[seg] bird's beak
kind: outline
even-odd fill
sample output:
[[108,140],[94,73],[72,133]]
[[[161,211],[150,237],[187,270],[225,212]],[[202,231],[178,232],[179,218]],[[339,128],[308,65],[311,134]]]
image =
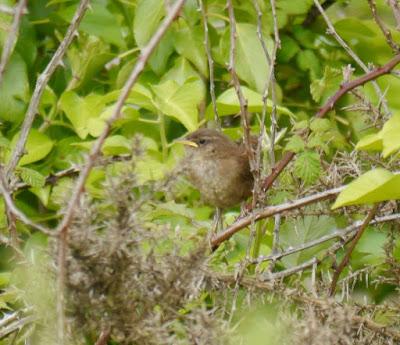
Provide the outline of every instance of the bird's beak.
[[189,146],[191,146],[197,148],[198,146],[195,142],[188,140],[177,140],[174,142],[182,144]]

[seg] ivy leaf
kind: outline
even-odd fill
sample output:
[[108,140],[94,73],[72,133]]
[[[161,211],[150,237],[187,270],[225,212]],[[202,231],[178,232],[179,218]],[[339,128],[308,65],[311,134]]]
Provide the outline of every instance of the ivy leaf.
[[332,208],[333,209],[349,205],[364,204],[369,204],[389,200],[395,200],[400,199],[400,175],[395,175],[387,170],[379,168],[367,172],[356,179],[348,185],[346,187],[338,196]]
[[17,171],[22,180],[26,183],[33,187],[39,187],[39,188],[44,186],[46,180],[45,176],[44,176],[37,171],[32,169],[23,167],[19,167]]
[[198,112],[197,105],[200,103],[204,96],[204,86],[200,80],[189,81],[180,87],[176,82],[170,80],[160,84],[152,86],[152,88],[156,97],[156,104],[160,112],[176,119],[181,123],[190,131],[195,130],[198,126]]
[[318,153],[314,152],[307,151],[300,154],[297,158],[294,165],[294,172],[296,176],[303,181],[305,185],[310,185],[318,180],[320,176],[322,171],[320,161],[320,157]]
[[[36,129],[31,129],[29,133],[25,148],[26,153],[24,154],[19,162],[19,166],[26,165],[38,161],[42,159],[48,155],[52,149],[54,144],[52,140],[47,136]],[[14,148],[20,135],[19,131],[13,138],[11,143],[11,147]],[[9,152],[6,159],[9,159],[10,154]]]
[[155,0],[140,0],[137,4],[135,14],[134,26],[133,28],[136,41],[139,47],[143,48],[147,43],[157,28],[159,24],[165,13],[165,7],[163,1]]

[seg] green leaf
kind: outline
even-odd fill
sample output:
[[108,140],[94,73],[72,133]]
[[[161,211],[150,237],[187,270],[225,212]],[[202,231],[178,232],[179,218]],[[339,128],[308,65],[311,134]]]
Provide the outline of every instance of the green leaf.
[[314,79],[310,86],[310,91],[313,98],[316,102],[320,102],[320,101],[324,102],[336,91],[342,80],[341,70],[329,66],[325,66],[324,73],[323,77],[319,79]]
[[175,81],[170,80],[160,84],[152,86],[152,88],[156,98],[156,105],[160,112],[176,119],[181,123],[190,131],[195,130],[198,126],[198,111],[197,107],[204,97],[204,86],[200,80],[189,81],[180,87]]
[[[52,149],[54,144],[53,142],[49,137],[35,129],[31,129],[29,133],[25,148],[26,153],[24,154],[19,162],[19,166],[26,165],[38,161],[42,159],[48,155]],[[11,144],[12,148],[14,148],[20,135],[20,131],[13,137]],[[8,156],[9,159],[9,153]]]
[[102,151],[104,155],[108,156],[124,154],[128,154],[131,153],[131,141],[121,135],[115,135],[107,138],[102,148]]
[[[217,97],[217,109],[220,116],[236,114],[240,112],[240,104],[236,92],[234,88],[230,88]],[[245,99],[247,100],[249,112],[261,112],[263,107],[262,95],[242,85],[241,89]],[[277,111],[282,114],[287,115],[294,117],[294,115],[288,108],[281,106],[277,106]],[[208,118],[213,118],[213,111],[211,103],[207,110],[207,114]],[[272,110],[273,102],[268,99],[267,102],[267,110]]]
[[370,171],[362,175],[349,184],[338,196],[332,208],[333,209],[349,205],[364,204],[369,204],[389,200],[395,200],[400,199],[400,175],[395,175],[387,170],[379,168]]
[[[91,2],[90,9],[88,9],[78,29],[88,34],[99,37],[108,43],[113,44],[122,49],[126,47],[122,34],[121,26],[119,24],[115,15],[108,10],[103,1],[96,0]],[[76,10],[76,5],[72,5],[62,10],[57,11],[57,14],[61,16],[64,20],[70,23]]]
[[316,55],[312,50],[302,50],[304,51],[300,51],[297,55],[297,64],[299,68],[303,71],[309,71],[312,79],[313,79],[317,78],[320,74],[321,67],[319,58]]
[[318,133],[325,132],[331,129],[332,127],[331,121],[327,119],[323,119],[318,118],[311,120],[310,127],[311,131]]
[[297,158],[294,165],[294,172],[296,176],[303,181],[305,185],[310,185],[317,181],[320,176],[322,172],[320,161],[320,157],[318,153],[314,152],[307,151],[300,154]]
[[32,169],[23,167],[19,167],[17,171],[22,180],[26,183],[33,187],[39,187],[39,188],[44,186],[46,178],[41,174],[37,171]]
[[105,98],[101,95],[91,94],[83,98],[72,91],[67,91],[62,94],[59,102],[59,106],[64,112],[72,124],[76,132],[81,139],[85,139],[87,135],[98,136],[102,130],[98,127],[101,126],[98,122],[90,119],[97,118],[105,106]]
[[18,123],[22,121],[28,100],[29,100],[29,85],[26,65],[22,58],[16,53],[14,53],[11,58],[6,67],[0,87],[0,119],[7,121]]
[[382,153],[384,158],[388,157],[391,154],[400,149],[400,115],[396,114],[389,119],[385,124],[380,132],[381,137],[382,139],[383,151]]
[[183,56],[191,62],[196,66],[199,72],[204,76],[208,77],[208,66],[206,58],[206,54],[204,45],[203,40],[203,29],[199,26],[192,27],[187,25],[185,21],[179,21],[179,28],[174,34],[174,40],[175,48],[179,55]]
[[165,13],[165,6],[163,1],[155,0],[140,0],[137,4],[135,14],[134,27],[133,27],[135,39],[139,47],[143,48],[147,43],[157,28],[159,24]]
[[377,134],[372,134],[364,136],[357,144],[355,147],[356,150],[377,151],[382,151],[383,147],[383,145],[382,138],[380,133],[375,133]]
[[287,63],[288,62],[300,51],[300,47],[299,46],[295,40],[289,36],[285,35],[280,36],[281,42],[281,48],[282,49],[278,50],[278,55],[277,55],[279,62],[283,63]]
[[[265,87],[266,81],[268,78],[269,68],[266,57],[259,39],[257,36],[257,29],[256,25],[245,23],[237,23],[236,56],[236,63],[235,67],[239,78],[246,82],[250,88],[257,90],[261,94]],[[221,43],[221,49],[224,59],[224,63],[228,64],[229,60],[230,44],[230,35],[228,28]],[[268,38],[266,41],[268,47],[272,47],[272,41]],[[265,34],[264,37],[268,37]]]
[[190,63],[183,57],[178,57],[175,61],[175,63],[173,67],[162,76],[161,82],[165,82],[169,80],[172,80],[179,84],[179,85],[183,85],[188,79],[193,78],[197,78],[199,77],[198,73],[194,70]]
[[[301,219],[293,219],[283,224],[280,233],[281,245],[287,248],[292,247],[292,248],[317,239],[327,234],[336,229],[336,225],[333,218],[326,216],[317,217],[315,216],[306,216]],[[305,250],[304,250],[286,257],[283,261],[287,267],[292,267],[310,259],[322,250],[322,249],[329,244],[324,244]]]
[[305,144],[304,139],[297,135],[295,135],[290,138],[285,146],[285,151],[290,151],[296,153],[303,151],[304,151],[305,147]]

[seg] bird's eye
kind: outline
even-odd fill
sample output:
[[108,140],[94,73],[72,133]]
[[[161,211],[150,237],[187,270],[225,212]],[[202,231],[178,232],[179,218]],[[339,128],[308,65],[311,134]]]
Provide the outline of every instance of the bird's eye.
[[200,145],[202,145],[206,143],[206,139],[200,139],[199,142]]

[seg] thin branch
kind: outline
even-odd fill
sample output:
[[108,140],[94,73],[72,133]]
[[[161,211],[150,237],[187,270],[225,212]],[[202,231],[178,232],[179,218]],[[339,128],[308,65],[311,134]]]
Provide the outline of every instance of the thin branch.
[[0,63],[0,85],[1,85],[5,69],[8,62],[11,56],[17,40],[20,25],[23,14],[26,13],[26,4],[27,0],[20,0],[14,10],[14,16],[12,25],[6,41],[3,48]]
[[280,205],[274,206],[269,206],[262,209],[254,211],[250,214],[240,219],[235,222],[225,230],[217,235],[212,239],[211,244],[212,248],[215,249],[223,242],[229,239],[233,235],[237,232],[251,224],[252,220],[257,221],[266,218],[308,205],[317,202],[333,198],[345,188],[343,187],[339,187],[333,189],[322,192],[293,201],[288,202]]
[[100,335],[95,344],[96,345],[107,345],[109,339],[111,334],[111,328],[109,327],[107,327],[102,330]]
[[393,14],[395,18],[397,25],[396,29],[400,31],[400,8],[399,4],[397,0],[388,0],[390,6],[391,6]]
[[[320,12],[326,23],[329,29],[328,31],[344,49],[351,57],[363,70],[366,73],[370,72],[370,69],[364,63],[350,47],[341,37],[336,31],[332,23],[322,7],[319,2],[319,0],[314,0],[314,3]],[[372,81],[372,84],[378,97],[378,99],[382,100],[382,104],[386,115],[390,115],[390,111],[387,105],[387,103],[378,84],[374,81]]]
[[71,43],[77,32],[77,29],[88,7],[90,0],[81,0],[70,25],[64,38],[57,50],[43,72],[37,79],[36,85],[29,104],[24,120],[18,140],[12,152],[10,160],[6,170],[6,180],[8,180],[24,153],[25,145],[35,117],[38,111],[39,102],[47,84],[58,66],[61,64],[63,56],[65,55],[67,49]]
[[204,44],[207,56],[208,61],[209,73],[209,85],[211,98],[213,106],[214,114],[214,120],[218,128],[220,128],[220,120],[218,112],[215,92],[214,69],[214,61],[212,57],[210,41],[209,37],[209,33],[206,10],[204,5],[203,0],[198,0],[201,12],[204,30]]
[[[313,247],[334,239],[337,238],[342,239],[356,231],[362,225],[363,221],[358,221],[343,229],[337,229],[326,235],[312,241],[302,244],[297,247],[289,249],[285,251],[278,253],[273,253],[267,256],[261,256],[251,262],[251,263],[256,264],[267,261],[276,261],[282,258],[296,253]],[[378,224],[386,222],[399,221],[400,219],[400,213],[396,213],[388,216],[377,217],[373,219],[370,223],[372,225]]]
[[228,10],[229,15],[230,29],[230,48],[228,70],[231,75],[233,85],[235,89],[239,102],[242,121],[243,126],[244,130],[244,142],[246,147],[250,163],[251,169],[253,172],[255,168],[254,163],[254,153],[251,146],[250,131],[250,127],[248,109],[248,103],[246,98],[245,98],[241,88],[239,79],[235,68],[236,60],[236,41],[237,35],[236,26],[236,22],[232,0],[227,0],[226,6]]
[[114,122],[120,117],[122,108],[131,90],[144,68],[152,53],[170,26],[178,15],[186,0],[177,0],[171,8],[171,10],[163,20],[159,27],[142,51],[126,82],[116,103],[113,111],[109,119],[107,120],[105,128],[94,144],[76,183],[62,219],[57,228],[57,232],[59,236],[58,245],[58,266],[57,289],[58,294],[57,299],[59,343],[64,345],[65,324],[64,305],[65,297],[66,255],[67,248],[68,228],[73,218],[75,207],[77,207],[81,194],[83,191],[85,182],[93,166],[95,161],[100,154],[102,146],[109,133]]
[[[303,27],[308,27],[312,25],[318,17],[320,13],[320,12],[316,6],[314,5],[313,5],[308,12],[306,17],[302,24]],[[326,10],[327,9],[337,1],[335,0],[327,0],[322,3],[322,4],[323,9]]]
[[[387,63],[381,67],[376,68],[365,74],[359,78],[343,84],[341,84],[340,88],[327,101],[318,111],[315,116],[317,118],[321,118],[325,116],[344,95],[353,89],[379,77],[386,74],[389,74],[396,65],[400,63],[400,53]],[[287,152],[285,155],[272,170],[272,173],[264,180],[263,185],[263,190],[266,191],[270,188],[276,179],[287,165],[288,165],[295,156],[295,152]]]
[[333,276],[331,285],[329,293],[330,297],[334,295],[336,290],[337,282],[341,273],[348,263],[350,259],[352,253],[354,249],[361,237],[367,227],[373,218],[378,208],[378,204],[375,204],[369,212],[367,216],[359,228],[353,241],[347,251],[345,256],[339,265],[336,269]]
[[386,26],[379,16],[378,16],[376,4],[375,0],[368,0],[369,5],[374,19],[384,36],[388,45],[392,48],[393,52],[398,53],[400,50],[400,46],[396,43],[394,41],[391,32]]

